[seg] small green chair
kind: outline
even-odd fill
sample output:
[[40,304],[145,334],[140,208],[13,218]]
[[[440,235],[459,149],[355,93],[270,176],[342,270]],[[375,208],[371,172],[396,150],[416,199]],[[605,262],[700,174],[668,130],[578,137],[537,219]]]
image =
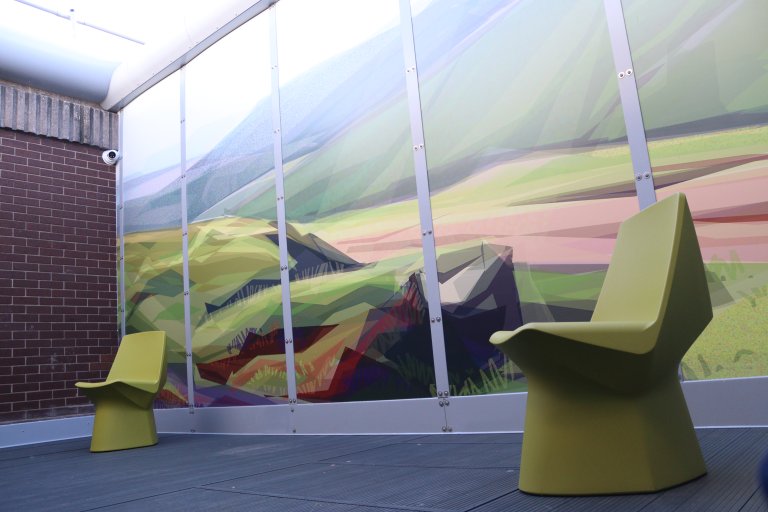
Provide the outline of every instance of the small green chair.
[[156,425],[152,407],[154,399],[164,386],[167,374],[166,357],[166,337],[164,331],[155,331],[126,335],[122,340],[106,381],[95,383],[78,382],[74,385],[84,392],[95,405],[95,414],[92,440],[90,450],[96,452],[119,450],[153,445],[157,443]]
[[578,495],[653,492],[689,481],[707,472],[678,378],[678,367],[682,357],[713,317],[703,261],[685,196],[678,193],[643,210],[621,224],[609,269],[590,322],[529,323],[513,331],[494,332],[490,340],[522,368],[529,383],[519,485],[524,492],[548,495]]

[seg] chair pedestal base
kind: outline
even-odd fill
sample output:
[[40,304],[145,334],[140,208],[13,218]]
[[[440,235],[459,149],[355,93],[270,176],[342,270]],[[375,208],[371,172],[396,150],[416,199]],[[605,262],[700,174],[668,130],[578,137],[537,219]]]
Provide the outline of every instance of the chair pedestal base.
[[554,381],[550,378],[539,380],[529,374],[529,390],[522,453],[519,489],[525,492],[546,495],[580,495],[654,492],[690,481],[706,473],[706,468],[676,373],[664,378],[651,389],[631,394],[619,393],[574,375]]
[[90,452],[98,452],[120,450],[155,445],[158,441],[155,420],[152,408],[141,408],[118,395],[101,397],[95,401],[96,413],[95,413],[93,433]]

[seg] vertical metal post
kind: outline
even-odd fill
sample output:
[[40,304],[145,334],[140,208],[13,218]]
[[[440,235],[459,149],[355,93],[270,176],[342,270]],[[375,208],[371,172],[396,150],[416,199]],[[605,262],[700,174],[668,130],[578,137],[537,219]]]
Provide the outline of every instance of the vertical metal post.
[[431,208],[427,161],[422,118],[417,64],[410,4],[410,0],[400,0],[400,17],[406,81],[410,119],[414,165],[416,180],[426,284],[434,366],[437,392],[441,405],[449,395],[449,387],[440,298],[436,258],[435,241]]
[[637,86],[627,33],[621,0],[604,0],[605,9],[620,95],[634,172],[635,185],[641,210],[656,202],[656,198],[652,170],[649,157]]
[[186,73],[186,68],[182,67],[180,71],[180,173],[181,207],[182,250],[183,264],[183,295],[186,369],[189,413],[193,415],[195,404],[193,364],[190,300],[190,291],[188,243],[187,196],[186,139],[186,95],[185,91]]
[[126,310],[125,287],[125,265],[124,226],[124,199],[123,160],[125,155],[124,150],[123,136],[124,130],[124,115],[122,110],[118,115],[118,149],[123,156],[117,161],[117,227],[119,244],[118,255],[118,292],[120,323],[120,340],[126,335]]
[[[293,338],[289,264],[288,259],[284,179],[282,143],[280,91],[277,39],[277,23],[276,8],[273,4],[270,8],[270,20],[272,99],[272,118],[277,220],[278,226],[278,235],[284,335],[285,339],[286,373],[289,402],[293,413],[297,403],[295,360]],[[289,418],[289,429],[295,433],[296,429],[292,413]]]

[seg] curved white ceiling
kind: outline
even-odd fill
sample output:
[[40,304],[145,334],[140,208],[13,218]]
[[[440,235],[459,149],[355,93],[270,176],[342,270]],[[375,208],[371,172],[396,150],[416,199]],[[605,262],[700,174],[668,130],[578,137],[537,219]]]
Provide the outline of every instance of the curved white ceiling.
[[152,0],[0,0],[0,78],[17,83],[96,103],[109,110],[119,109],[152,85],[179,68],[216,41],[272,4],[277,0],[165,0],[159,2]]

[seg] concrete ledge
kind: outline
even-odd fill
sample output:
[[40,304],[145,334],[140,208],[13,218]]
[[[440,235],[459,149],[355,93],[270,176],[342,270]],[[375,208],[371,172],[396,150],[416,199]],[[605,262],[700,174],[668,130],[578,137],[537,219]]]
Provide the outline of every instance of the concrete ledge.
[[118,143],[118,115],[100,108],[99,106],[25,86],[0,80],[0,127],[58,139],[81,143],[106,149],[116,147]]

